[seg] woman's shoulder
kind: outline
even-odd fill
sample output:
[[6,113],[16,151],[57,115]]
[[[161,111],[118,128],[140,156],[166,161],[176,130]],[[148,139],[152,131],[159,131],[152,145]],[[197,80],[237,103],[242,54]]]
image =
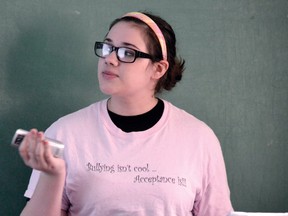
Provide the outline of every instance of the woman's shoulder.
[[174,117],[176,119],[181,120],[181,121],[185,119],[186,120],[185,122],[196,124],[203,124],[204,122],[182,108],[179,107],[168,101],[164,100],[165,107],[166,107],[169,113],[170,117]]
[[81,119],[85,118],[89,118],[92,115],[97,115],[97,111],[98,113],[101,109],[101,108],[105,102],[107,100],[102,100],[91,104],[76,111],[63,116],[58,119],[57,121],[62,121],[60,122],[67,121],[72,121]]
[[169,121],[173,121],[173,124],[177,125],[182,128],[187,128],[185,129],[201,132],[199,131],[206,132],[212,132],[212,130],[208,125],[207,123],[190,113],[183,109],[177,106],[176,106],[170,102],[164,100],[165,105],[168,110],[169,114]]
[[106,100],[103,100],[96,102],[78,110],[69,114],[63,116],[56,120],[47,130],[51,128],[56,128],[58,129],[63,128],[61,129],[68,128],[70,129],[74,127],[80,128],[78,127],[85,127],[85,125],[89,125],[89,122],[94,121],[98,118],[101,114],[102,107],[106,106]]

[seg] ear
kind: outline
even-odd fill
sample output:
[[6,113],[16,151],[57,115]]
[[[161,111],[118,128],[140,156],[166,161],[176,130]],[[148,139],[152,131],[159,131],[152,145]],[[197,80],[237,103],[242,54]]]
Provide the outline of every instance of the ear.
[[159,80],[166,72],[168,70],[169,66],[169,64],[167,60],[162,60],[158,62],[155,62],[154,64],[154,68],[153,79]]

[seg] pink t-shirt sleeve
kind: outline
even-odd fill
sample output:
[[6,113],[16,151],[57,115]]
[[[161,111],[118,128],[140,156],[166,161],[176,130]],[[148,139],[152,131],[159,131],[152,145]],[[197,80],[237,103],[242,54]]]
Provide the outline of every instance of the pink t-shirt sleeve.
[[203,173],[202,188],[197,195],[194,205],[193,212],[195,216],[226,216],[230,214],[233,210],[233,208],[230,199],[230,191],[228,185],[224,160],[222,153],[221,147],[219,141],[212,130],[205,134],[205,141],[203,141],[204,147],[207,153],[202,156],[205,157],[205,162],[203,166]]

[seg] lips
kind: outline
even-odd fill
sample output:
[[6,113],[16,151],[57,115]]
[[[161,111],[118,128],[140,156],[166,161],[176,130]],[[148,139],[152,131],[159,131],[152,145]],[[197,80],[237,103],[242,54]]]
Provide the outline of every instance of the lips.
[[119,77],[116,73],[109,71],[103,71],[102,73],[103,77],[107,79],[111,79]]

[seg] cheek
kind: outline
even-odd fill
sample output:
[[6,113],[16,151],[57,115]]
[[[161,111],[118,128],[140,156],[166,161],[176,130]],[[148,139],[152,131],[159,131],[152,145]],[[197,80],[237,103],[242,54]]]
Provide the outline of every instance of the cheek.
[[99,58],[98,61],[97,67],[98,71],[98,75],[101,70],[102,70],[104,62],[103,59]]
[[97,70],[97,74],[98,80],[99,80],[101,73],[103,70],[105,63],[104,59],[99,59],[98,61]]
[[148,86],[151,82],[151,73],[150,75],[149,71],[141,70],[137,70],[139,71],[129,71],[130,74],[127,74],[126,80],[127,82],[130,86],[134,86],[136,88],[141,88],[145,86]]

